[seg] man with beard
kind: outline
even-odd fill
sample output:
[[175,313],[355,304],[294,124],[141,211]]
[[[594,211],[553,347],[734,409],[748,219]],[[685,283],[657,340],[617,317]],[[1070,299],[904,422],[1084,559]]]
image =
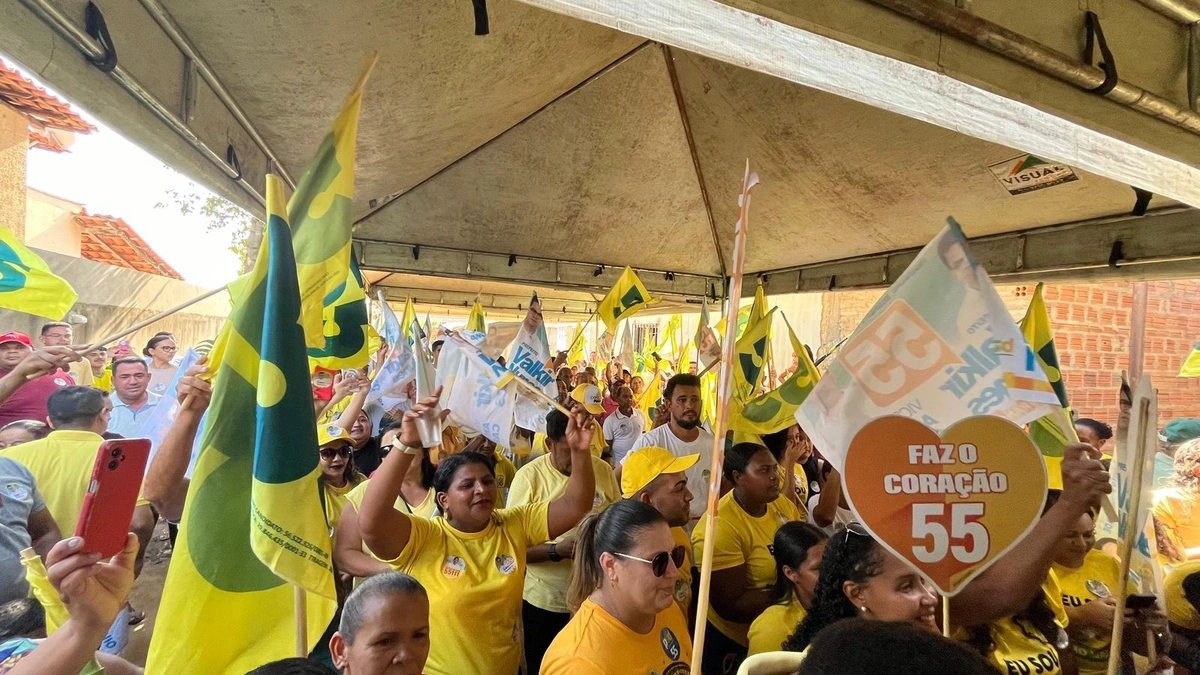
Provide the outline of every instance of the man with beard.
[[702,408],[701,385],[698,376],[687,374],[677,374],[668,381],[664,391],[669,417],[669,422],[641,435],[633,444],[625,458],[642,448],[653,447],[664,448],[676,457],[699,455],[700,460],[686,470],[688,480],[687,487],[695,497],[690,506],[691,520],[689,530],[706,510],[708,501],[710,468],[714,441],[713,435],[701,427],[700,415]]

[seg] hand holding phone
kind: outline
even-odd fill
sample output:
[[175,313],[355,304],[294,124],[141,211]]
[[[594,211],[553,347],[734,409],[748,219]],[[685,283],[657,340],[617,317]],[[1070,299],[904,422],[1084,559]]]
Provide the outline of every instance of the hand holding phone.
[[151,443],[148,439],[121,439],[103,442],[99,447],[83,508],[74,534],[84,539],[83,553],[99,553],[103,559],[110,558],[123,550],[146,469]]

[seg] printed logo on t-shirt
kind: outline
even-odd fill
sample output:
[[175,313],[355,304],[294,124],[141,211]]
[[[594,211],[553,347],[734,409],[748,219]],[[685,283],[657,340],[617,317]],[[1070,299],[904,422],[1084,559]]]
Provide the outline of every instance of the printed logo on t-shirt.
[[453,555],[449,555],[445,560],[443,564],[442,571],[443,575],[451,579],[459,578],[465,570],[466,566],[466,562],[463,558]]
[[1088,591],[1090,592],[1098,598],[1107,598],[1111,596],[1111,591],[1103,581],[1097,580],[1088,580],[1085,585]]
[[15,482],[4,485],[4,492],[14,499],[22,501],[28,498],[30,493],[28,489],[25,485]]
[[681,653],[680,643],[674,633],[669,628],[664,627],[660,633],[660,642],[667,657],[673,661],[679,658]]
[[513,573],[517,569],[517,564],[515,560],[511,555],[505,554],[501,554],[495,558],[495,564],[500,572],[506,575]]

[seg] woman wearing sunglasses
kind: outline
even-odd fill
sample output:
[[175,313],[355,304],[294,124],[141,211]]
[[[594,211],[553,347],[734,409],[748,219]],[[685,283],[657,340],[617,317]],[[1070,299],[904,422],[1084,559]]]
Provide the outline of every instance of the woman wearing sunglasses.
[[827,535],[820,528],[804,522],[789,522],[780,527],[774,536],[773,554],[776,564],[777,579],[772,591],[777,603],[767,608],[751,625],[749,632],[749,655],[782,650],[782,644],[802,620],[811,606],[821,563],[826,546]]
[[676,544],[666,520],[658,510],[642,501],[627,499],[615,503],[601,514],[590,517],[580,525],[568,602],[576,613],[547,649],[540,671],[542,675],[603,675],[609,673],[665,673],[686,672],[692,648],[686,620],[673,595],[679,566],[684,563],[686,547]]
[[[714,535],[711,587],[711,604],[706,615],[710,628],[706,634],[703,657],[703,672],[707,675],[734,673],[748,652],[750,624],[777,599],[772,590],[776,581],[776,563],[771,551],[776,531],[787,522],[803,520],[803,516],[794,502],[782,493],[781,471],[771,452],[764,446],[752,443],[739,443],[729,448],[724,457],[724,477],[735,487],[720,499]],[[702,564],[707,514],[699,522],[693,533],[693,548],[697,567]]]
[[329,525],[331,534],[336,528],[343,509],[348,504],[347,495],[366,478],[355,469],[352,459],[352,439],[345,429],[336,425],[328,425],[318,429],[318,435],[321,475],[320,480],[324,497],[326,518]]

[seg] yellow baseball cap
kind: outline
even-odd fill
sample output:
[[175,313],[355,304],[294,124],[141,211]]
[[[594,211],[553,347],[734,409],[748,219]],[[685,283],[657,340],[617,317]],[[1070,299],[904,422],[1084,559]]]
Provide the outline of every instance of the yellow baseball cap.
[[352,444],[352,440],[346,430],[339,426],[330,424],[317,427],[318,447],[324,447],[340,441],[348,444]]
[[606,412],[601,403],[601,399],[599,390],[596,386],[587,384],[579,384],[571,393],[571,398],[582,405],[590,413],[596,415],[602,415]]
[[1189,575],[1200,572],[1200,561],[1189,561],[1176,566],[1169,572],[1164,581],[1165,609],[1170,621],[1184,628],[1195,630],[1200,630],[1200,614],[1184,595],[1183,582]]
[[699,454],[686,455],[677,457],[662,447],[645,447],[632,452],[624,459],[621,481],[621,486],[624,498],[629,498],[648,485],[660,475],[685,471],[697,463],[700,458]]

